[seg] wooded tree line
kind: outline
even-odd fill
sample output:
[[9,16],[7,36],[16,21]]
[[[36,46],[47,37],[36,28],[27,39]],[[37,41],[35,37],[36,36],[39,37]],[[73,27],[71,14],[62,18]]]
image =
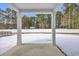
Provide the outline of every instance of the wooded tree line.
[[27,29],[31,28],[40,29],[38,28],[42,29],[47,28],[47,29],[51,28],[51,15],[49,14],[36,14],[36,16],[31,16],[29,17],[24,15],[22,18],[22,28],[27,28]]
[[64,9],[63,13],[62,11],[57,11],[56,14],[56,26],[57,28],[61,28],[74,29],[79,29],[79,5],[75,3],[64,3],[63,5],[65,9]]
[[[50,28],[51,26],[51,15],[49,14],[37,14],[34,16],[29,16],[31,17],[24,15],[23,14],[22,21],[22,28],[24,29],[37,28],[35,29],[41,28],[39,29],[44,28]],[[16,22],[17,24],[17,20],[16,11],[13,10],[9,8],[7,8],[4,10],[0,9],[0,29],[16,29],[17,27]]]
[[17,19],[16,15],[16,11],[13,10],[9,8],[7,8],[4,10],[0,9],[0,29],[9,29],[16,28],[16,19]]

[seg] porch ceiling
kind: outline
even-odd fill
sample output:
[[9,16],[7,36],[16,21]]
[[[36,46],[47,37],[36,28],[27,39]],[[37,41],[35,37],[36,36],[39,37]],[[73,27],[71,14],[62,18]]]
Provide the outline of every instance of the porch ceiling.
[[30,12],[34,11],[32,12],[39,11],[37,12],[42,11],[48,11],[48,12],[53,10],[55,8],[57,8],[55,7],[59,4],[55,3],[10,3],[10,5],[21,11],[25,11],[29,12],[32,11]]

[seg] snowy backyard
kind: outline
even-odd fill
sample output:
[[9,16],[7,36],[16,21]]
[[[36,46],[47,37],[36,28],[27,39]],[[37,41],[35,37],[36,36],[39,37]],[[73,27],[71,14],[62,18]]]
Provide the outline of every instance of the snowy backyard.
[[[74,35],[70,34],[56,34],[56,42],[59,47],[68,55],[79,55],[79,35],[75,35],[74,33]],[[40,44],[38,43],[45,44],[52,44],[52,35],[50,34],[22,34],[22,43],[29,43]],[[17,36],[15,33],[15,35],[3,37],[0,37],[0,54],[4,53],[5,52],[16,45],[17,41]],[[51,32],[51,30],[45,30],[42,32],[46,31],[44,32],[48,31],[46,32]],[[29,29],[28,33],[30,31]],[[33,29],[32,32],[34,32]],[[38,32],[40,32],[39,30]],[[16,31],[15,30],[15,32],[16,32]],[[23,32],[24,32],[24,31],[23,30]],[[36,30],[36,32],[37,32],[37,31]],[[75,30],[75,32],[76,32],[76,31]]]

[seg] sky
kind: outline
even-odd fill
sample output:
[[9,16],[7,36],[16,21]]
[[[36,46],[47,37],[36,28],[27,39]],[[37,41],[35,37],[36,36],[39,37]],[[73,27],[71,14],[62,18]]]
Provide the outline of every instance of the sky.
[[23,13],[23,15],[30,16],[35,16],[37,14],[33,13]]
[[60,4],[56,10],[57,11],[62,11],[60,12],[64,13],[65,7],[64,8],[63,4]]
[[0,8],[4,10],[7,8],[11,8],[6,4],[4,3],[0,3]]
[[[0,3],[0,8],[3,10],[7,9],[5,8],[10,8],[7,3]],[[64,6],[62,4],[56,9],[62,12],[63,14]],[[37,14],[33,13],[23,13],[23,15],[31,16],[35,16]]]

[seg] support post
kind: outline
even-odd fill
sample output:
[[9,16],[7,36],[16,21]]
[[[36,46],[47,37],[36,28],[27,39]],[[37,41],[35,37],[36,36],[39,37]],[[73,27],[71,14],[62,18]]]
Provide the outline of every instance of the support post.
[[17,45],[21,45],[22,44],[22,40],[21,31],[21,24],[22,26],[21,21],[22,17],[20,12],[18,10],[17,15]]
[[55,33],[56,27],[56,22],[55,17],[55,13],[54,11],[51,15],[51,23],[52,35],[52,40],[53,46],[56,46],[56,31]]

